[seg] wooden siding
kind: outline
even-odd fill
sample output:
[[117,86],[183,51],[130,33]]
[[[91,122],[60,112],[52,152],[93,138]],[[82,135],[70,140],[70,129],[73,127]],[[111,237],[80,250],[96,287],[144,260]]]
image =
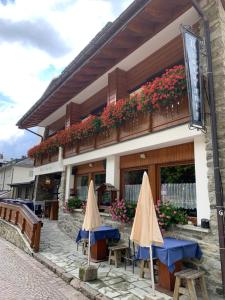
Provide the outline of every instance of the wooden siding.
[[80,175],[92,173],[100,173],[105,172],[105,163],[102,159],[101,161],[92,162],[90,166],[90,164],[85,164],[74,167],[76,168],[76,175]]
[[157,51],[132,68],[127,72],[128,88],[130,90],[132,90],[139,85],[144,82],[154,74],[182,60],[184,56],[183,51],[183,47],[182,40],[181,36],[178,36]]
[[[189,164],[194,162],[194,143],[189,143],[168,147],[149,151],[141,152],[125,156],[120,157],[121,180],[120,184],[120,188],[121,192],[120,196],[123,197],[124,185],[124,172],[128,170],[135,169],[147,169],[151,186],[154,201],[156,202],[160,195],[160,166],[164,165]],[[140,158],[140,154],[144,154],[146,158]]]
[[81,104],[82,115],[85,116],[89,114],[94,110],[103,105],[106,105],[107,103],[107,86],[106,86],[98,92],[89,98],[85,102]]
[[108,97],[107,102],[110,103],[111,103],[123,98],[129,97],[128,89],[127,84],[127,72],[124,71],[118,68],[117,67],[114,71],[108,74]]
[[145,154],[145,159],[140,158],[140,153],[133,154],[125,156],[120,157],[120,165],[121,169],[143,167],[150,165],[162,164],[169,163],[174,163],[181,162],[194,161],[194,144],[192,143],[187,143],[185,144],[177,145],[169,147],[153,150],[144,152],[140,152]]

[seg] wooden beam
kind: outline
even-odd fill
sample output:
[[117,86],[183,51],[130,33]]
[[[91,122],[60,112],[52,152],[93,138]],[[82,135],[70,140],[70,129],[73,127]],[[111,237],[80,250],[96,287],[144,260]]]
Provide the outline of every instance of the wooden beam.
[[154,33],[155,29],[155,25],[153,25],[149,26],[149,23],[145,22],[142,21],[142,22],[139,21],[138,23],[137,21],[127,25],[129,26],[125,29],[133,33],[139,35],[141,37],[149,36],[150,34]]
[[111,66],[115,64],[115,59],[107,58],[102,58],[101,57],[93,59],[92,63],[95,65],[97,65],[101,67],[107,67]]
[[112,43],[114,47],[121,48],[127,48],[127,49],[131,48],[135,46],[140,42],[140,38],[137,39],[137,38],[128,39],[124,36],[121,35],[115,39]]
[[111,48],[106,48],[101,50],[101,54],[107,58],[109,57],[115,59],[117,59],[127,54],[127,48],[121,48],[113,47],[110,45],[108,46]]

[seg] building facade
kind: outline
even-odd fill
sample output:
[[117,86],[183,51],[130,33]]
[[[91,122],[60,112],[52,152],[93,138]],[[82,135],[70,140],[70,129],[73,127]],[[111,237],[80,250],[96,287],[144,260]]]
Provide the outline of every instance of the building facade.
[[[101,31],[61,74],[58,78],[53,80],[42,97],[24,116],[17,124],[20,128],[39,126],[45,128],[43,142],[29,151],[30,156],[35,159],[34,174],[42,181],[57,179],[57,192],[60,204],[59,219],[60,226],[74,234],[80,225],[82,218],[79,212],[71,214],[63,211],[69,198],[74,195],[84,201],[86,197],[88,184],[92,178],[97,189],[104,182],[112,185],[119,191],[117,196],[132,204],[136,203],[143,172],[148,172],[154,200],[172,201],[175,206],[184,209],[188,215],[189,225],[179,225],[167,234],[182,238],[197,240],[203,252],[204,260],[202,266],[207,271],[207,286],[215,293],[223,293],[223,272],[221,272],[221,256],[219,240],[213,167],[213,157],[209,109],[206,96],[205,106],[206,132],[189,128],[190,115],[187,96],[181,82],[184,69],[184,52],[180,28],[181,24],[191,26],[195,32],[203,37],[203,22],[193,5],[194,1],[184,0],[179,2],[171,0],[163,1],[159,0],[147,1],[133,1],[127,10],[112,23],[108,23]],[[224,104],[225,94],[225,20],[224,1],[216,0],[197,1],[203,12],[209,19],[217,122],[217,129],[222,184],[225,184]],[[99,206],[104,209],[110,202],[110,196],[99,198]],[[164,82],[170,82],[171,77],[177,81],[172,89],[167,88]],[[201,224],[204,219],[209,220],[210,229],[201,228]],[[201,63],[207,78],[206,62],[204,56]],[[158,97],[155,102],[149,101],[152,92]],[[125,226],[124,237],[129,236],[129,226]],[[104,214],[105,222],[111,222],[110,215]],[[163,96],[158,89],[164,84]]]
[[8,191],[8,193],[1,194],[3,198],[17,198],[33,200],[34,184],[33,162],[30,158],[26,158],[22,159],[8,162],[0,167],[0,191]]

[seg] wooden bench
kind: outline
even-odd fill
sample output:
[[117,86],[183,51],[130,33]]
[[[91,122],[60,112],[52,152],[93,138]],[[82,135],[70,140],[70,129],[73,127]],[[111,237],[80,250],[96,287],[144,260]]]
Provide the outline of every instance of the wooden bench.
[[109,256],[108,261],[110,266],[112,260],[115,264],[116,269],[121,262],[122,252],[126,252],[127,256],[128,255],[129,247],[125,245],[115,245],[117,246],[112,246],[108,248],[109,250]]
[[[202,295],[204,300],[208,300],[208,295],[205,282],[204,276],[205,272],[203,271],[196,270],[192,269],[186,269],[179,272],[175,273],[176,279],[174,293],[173,300],[178,300],[180,295],[185,295],[189,296],[191,300],[197,300],[197,298],[195,286],[195,280],[199,280],[199,282],[201,289]],[[181,287],[182,279],[186,285],[186,287]]]

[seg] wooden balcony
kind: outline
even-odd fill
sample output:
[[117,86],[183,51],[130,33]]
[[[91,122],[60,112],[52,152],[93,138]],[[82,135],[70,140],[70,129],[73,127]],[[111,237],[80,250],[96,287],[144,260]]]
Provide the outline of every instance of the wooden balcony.
[[114,128],[100,133],[94,136],[86,138],[75,144],[71,145],[67,145],[64,150],[64,158],[66,158],[86,152],[105,147],[113,144],[131,139],[164,129],[182,124],[183,124],[189,121],[189,115],[188,102],[186,97],[185,99],[177,103],[170,107],[166,107],[163,109],[156,111],[152,113],[140,113],[134,118],[125,122],[122,126],[118,128]]
[[36,167],[47,164],[49,163],[58,161],[58,159],[59,151],[57,150],[56,152],[52,153],[47,153],[44,155],[36,159],[35,160],[35,165]]
[[[73,144],[67,145],[64,148],[63,157],[67,158],[97,149],[101,148],[124,141],[131,139],[162,130],[168,128],[186,123],[189,121],[189,115],[188,102],[187,97],[181,101],[179,101],[175,104],[168,107],[165,107],[152,113],[140,113],[136,115],[136,117],[126,121],[121,127],[105,130],[93,136],[85,138],[78,142]],[[53,162],[58,161],[58,150],[56,153],[52,153],[44,155],[35,161],[35,166],[39,166]]]

